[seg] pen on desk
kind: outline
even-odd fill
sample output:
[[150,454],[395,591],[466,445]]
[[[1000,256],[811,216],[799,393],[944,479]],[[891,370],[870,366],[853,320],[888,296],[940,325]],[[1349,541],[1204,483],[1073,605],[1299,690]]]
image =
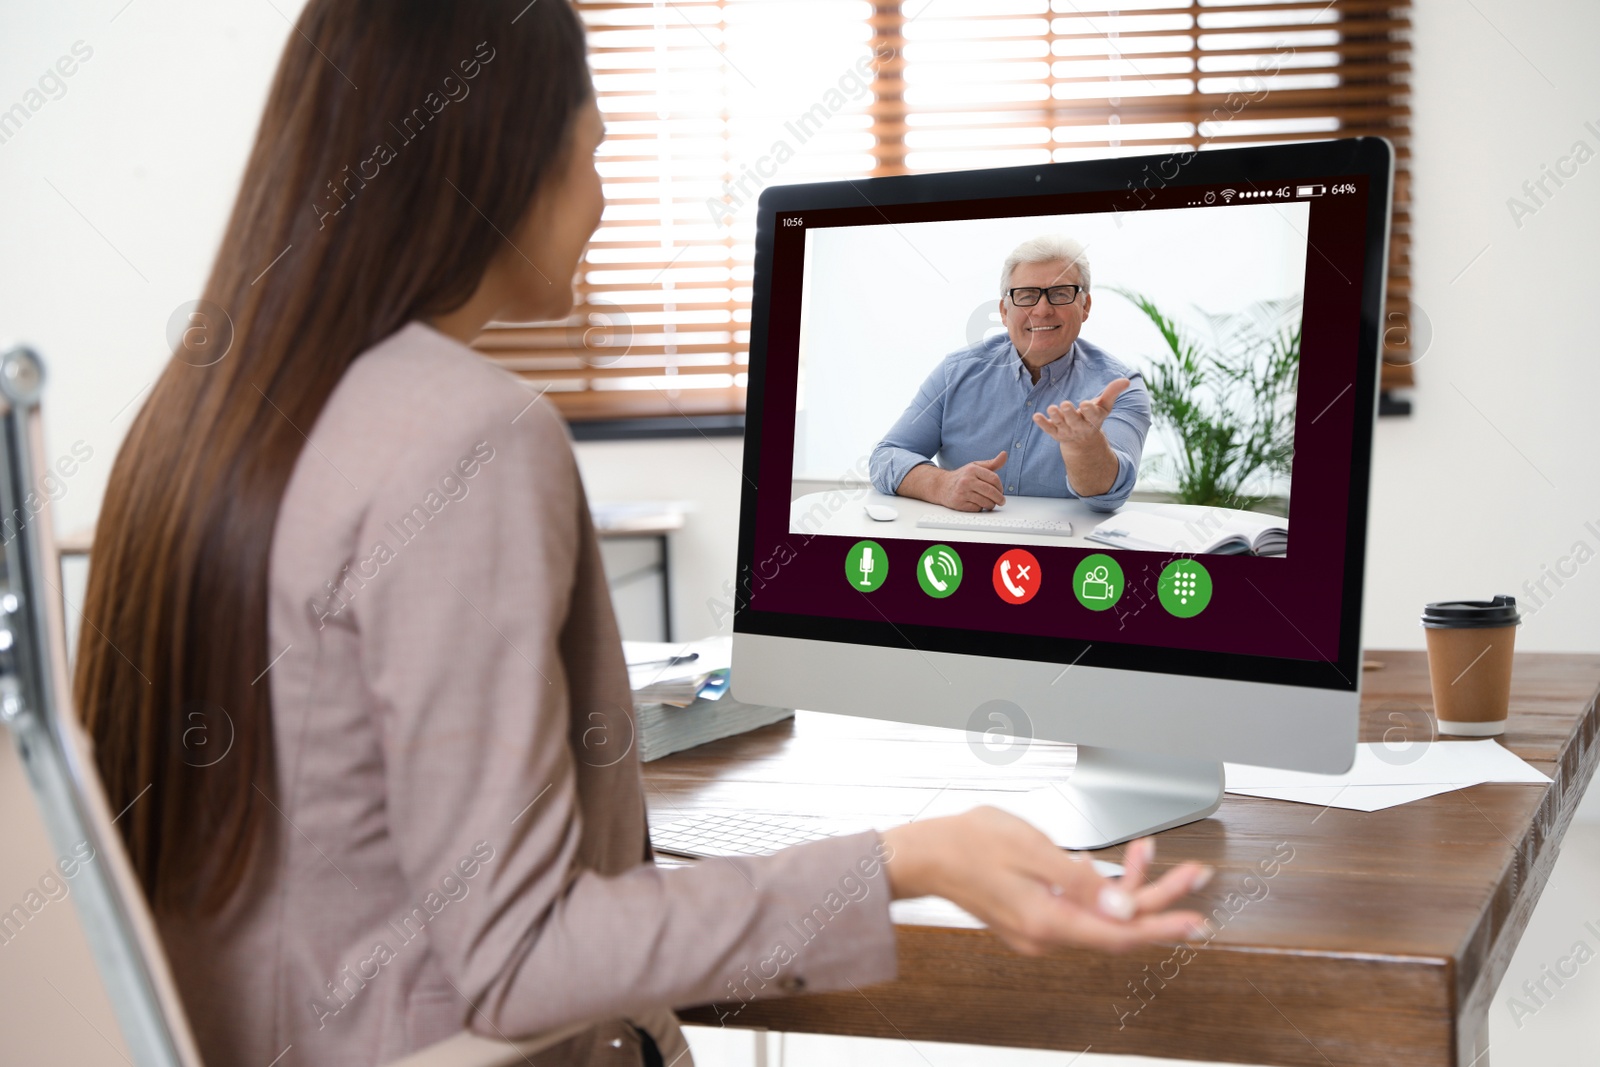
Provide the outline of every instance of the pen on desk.
[[653,660],[627,663],[627,667],[666,666],[677,666],[692,662],[698,659],[698,653],[688,653],[688,654]]

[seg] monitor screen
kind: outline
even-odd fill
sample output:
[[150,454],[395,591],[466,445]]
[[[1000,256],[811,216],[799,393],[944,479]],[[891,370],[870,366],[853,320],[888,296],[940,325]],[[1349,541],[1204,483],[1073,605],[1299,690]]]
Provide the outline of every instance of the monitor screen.
[[[1354,689],[1370,432],[1377,385],[1373,314],[1382,283],[1373,245],[1382,245],[1388,178],[1359,167],[1285,174],[1258,150],[1199,153],[1173,181],[1084,181],[1080,165],[969,174],[952,197],[856,182],[853,203],[839,186],[788,187],[763,200],[763,256],[758,257],[738,621],[742,632]],[[1137,176],[1139,160],[1101,163]],[[1049,191],[1017,194],[1030,175]]]

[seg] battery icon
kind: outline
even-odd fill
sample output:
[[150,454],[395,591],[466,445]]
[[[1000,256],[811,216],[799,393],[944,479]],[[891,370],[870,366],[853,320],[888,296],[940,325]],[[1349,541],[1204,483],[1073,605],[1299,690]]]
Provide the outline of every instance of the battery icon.
[[1326,191],[1326,186],[1322,184],[1315,184],[1313,185],[1300,185],[1296,187],[1296,197],[1315,197],[1324,195]]

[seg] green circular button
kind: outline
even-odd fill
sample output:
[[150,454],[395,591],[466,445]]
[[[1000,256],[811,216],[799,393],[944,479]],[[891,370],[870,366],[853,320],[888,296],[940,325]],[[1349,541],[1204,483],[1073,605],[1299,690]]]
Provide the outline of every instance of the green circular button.
[[1182,618],[1194,617],[1204,610],[1211,600],[1213,590],[1212,579],[1204,566],[1192,559],[1180,559],[1172,562],[1162,572],[1158,580],[1158,597],[1163,607],[1172,615]]
[[920,558],[917,567],[917,579],[924,592],[935,598],[944,598],[953,594],[959,586],[963,575],[962,563],[956,552],[947,545],[936,545],[927,549]]
[[1073,580],[1073,591],[1080,604],[1091,610],[1102,611],[1113,607],[1121,597],[1124,590],[1124,579],[1121,567],[1112,556],[1101,553],[1090,555],[1081,560],[1075,570]]
[[845,569],[847,580],[854,589],[863,592],[871,592],[879,588],[886,579],[888,567],[887,554],[880,543],[870,540],[862,540],[852,546],[846,558]]

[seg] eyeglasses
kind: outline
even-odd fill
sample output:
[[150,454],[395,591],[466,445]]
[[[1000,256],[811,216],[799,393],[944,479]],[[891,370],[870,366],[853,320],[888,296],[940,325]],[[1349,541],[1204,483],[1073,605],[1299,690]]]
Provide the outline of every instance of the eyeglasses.
[[1037,287],[1021,287],[1009,289],[1008,295],[1014,306],[1027,307],[1037,305],[1042,293],[1051,305],[1068,305],[1073,303],[1084,287],[1074,284],[1067,284],[1044,289]]

